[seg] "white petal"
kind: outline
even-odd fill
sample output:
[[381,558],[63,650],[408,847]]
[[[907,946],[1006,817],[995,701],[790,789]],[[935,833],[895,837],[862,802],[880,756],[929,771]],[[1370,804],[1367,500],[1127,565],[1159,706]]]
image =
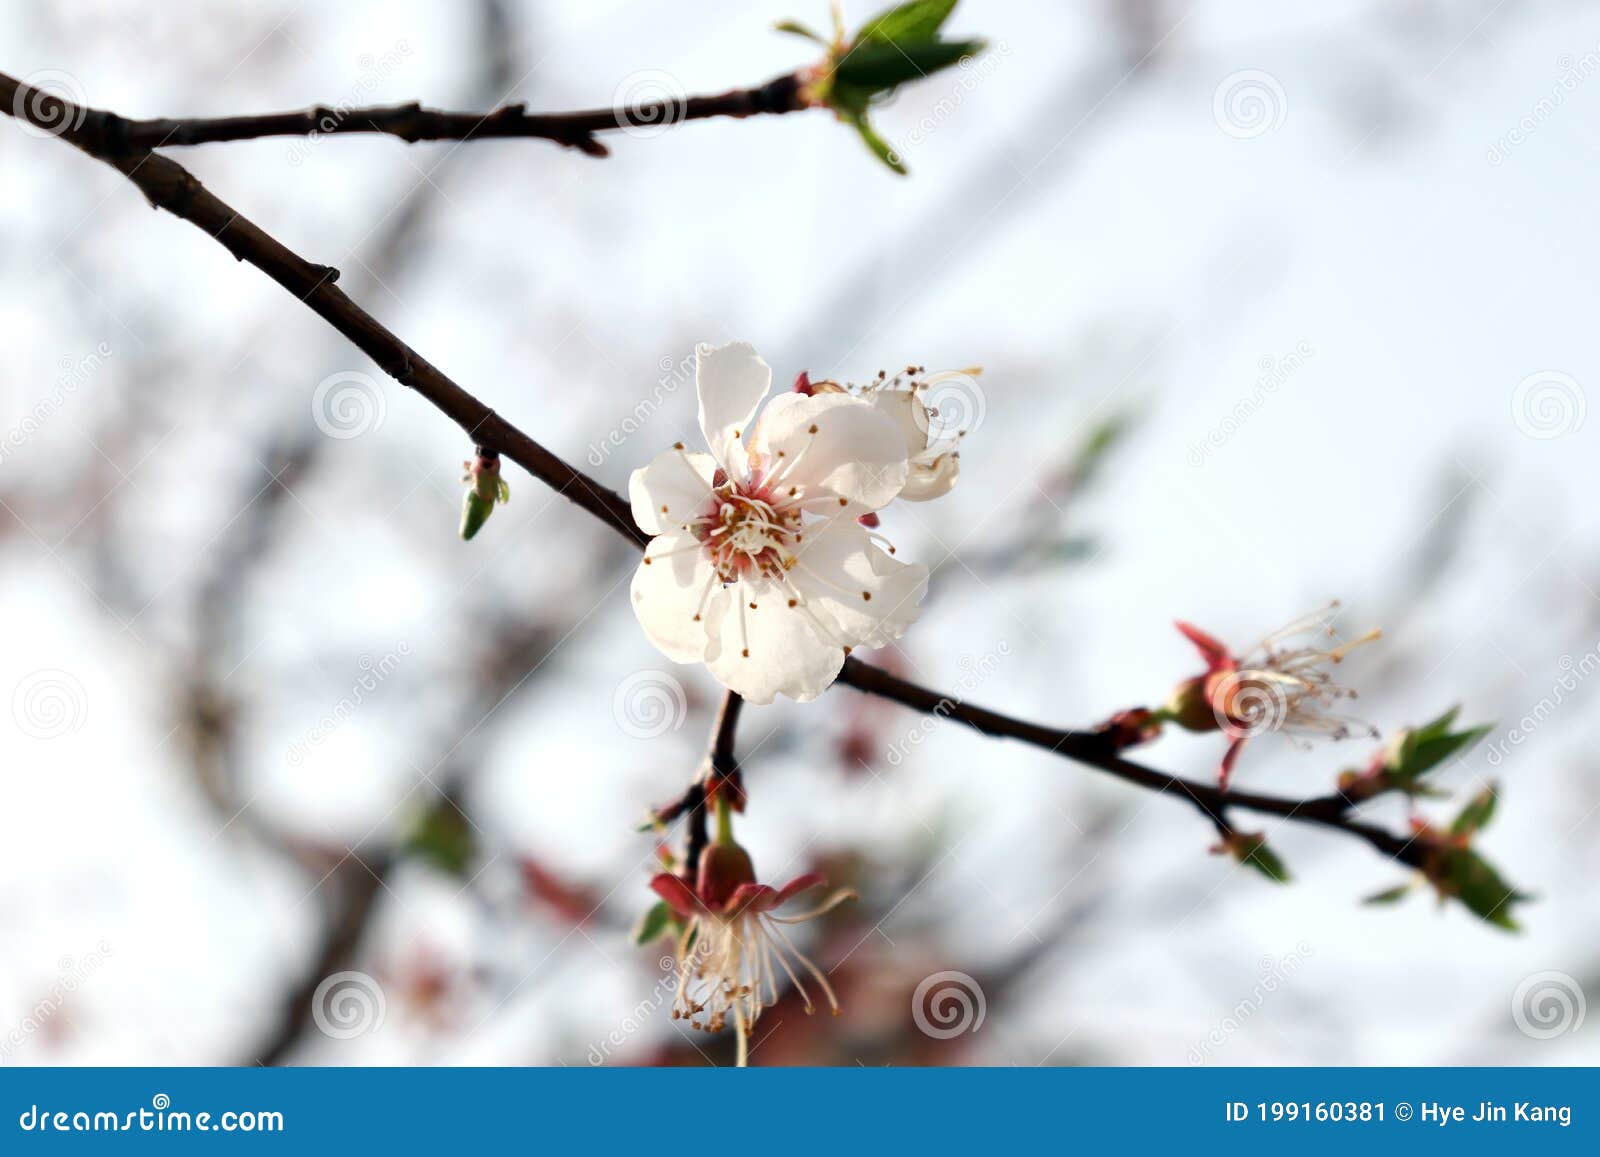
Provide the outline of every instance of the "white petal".
[[959,475],[959,455],[951,449],[936,455],[926,453],[913,458],[906,483],[899,496],[903,500],[917,502],[938,498],[949,492],[955,485]]
[[814,396],[792,391],[775,394],[762,408],[755,423],[750,443],[754,447],[764,446],[769,440],[765,432],[771,430],[783,420],[783,415],[793,406],[805,403],[809,397]]
[[905,438],[908,456],[915,456],[927,448],[929,440],[930,422],[926,407],[913,391],[898,389],[876,389],[863,396],[877,411],[892,420]]
[[806,491],[819,490],[844,498],[866,510],[877,510],[892,500],[903,486],[908,470],[905,441],[893,422],[862,400],[846,394],[821,394],[786,404],[769,421],[765,414],[757,432],[756,450],[764,466],[780,476],[784,485],[795,485]]
[[[778,584],[764,580],[740,583],[728,589],[729,600],[719,627],[721,644],[707,660],[708,668],[722,683],[753,703],[766,704],[780,693],[802,702],[814,699],[834,681],[846,657],[842,644],[829,638],[797,607],[789,607],[789,597]],[[758,604],[753,611],[748,605],[752,601]]]
[[745,470],[745,453],[741,438],[750,430],[757,411],[771,384],[771,369],[748,343],[733,343],[719,347],[702,344],[697,347],[696,389],[699,401],[699,421],[708,446],[718,462],[736,477],[743,477]]
[[[669,658],[679,662],[700,662],[715,648],[715,628],[725,611],[728,596],[715,581],[713,568],[702,550],[696,540],[689,533],[675,529],[652,539],[631,583],[631,600],[636,617],[653,644]],[[710,587],[710,593],[704,609],[700,606]]]
[[660,534],[669,530],[680,529],[684,523],[699,517],[712,504],[711,483],[717,464],[710,454],[671,449],[660,454],[647,465],[634,471],[630,479],[629,491],[634,521],[646,534]]
[[808,607],[836,629],[843,642],[853,646],[880,646],[900,637],[919,615],[930,572],[924,565],[902,563],[874,545],[866,531],[853,520],[843,515],[827,523],[808,529],[788,578]]

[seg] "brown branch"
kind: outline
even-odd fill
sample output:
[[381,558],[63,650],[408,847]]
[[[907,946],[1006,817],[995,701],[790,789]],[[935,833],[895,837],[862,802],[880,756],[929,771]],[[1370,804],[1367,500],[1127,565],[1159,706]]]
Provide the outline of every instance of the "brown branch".
[[1102,771],[1137,786],[1186,800],[1222,831],[1227,828],[1226,812],[1236,809],[1337,829],[1363,839],[1381,853],[1409,864],[1420,864],[1421,848],[1380,828],[1350,818],[1351,802],[1339,794],[1299,799],[1228,790],[1164,773],[1124,758],[1106,732],[1064,730],[1033,723],[962,702],[896,676],[885,670],[848,657],[837,681],[863,692],[884,698],[936,717],[948,718],[990,737],[1016,739]]
[[[182,166],[149,150],[109,151],[99,134],[82,130],[89,122],[85,111],[0,73],[0,109],[55,133],[89,154],[119,169],[157,206],[206,230],[237,259],[255,265],[330,323],[398,381],[415,390],[465,430],[474,442],[504,455],[642,548],[648,539],[633,523],[628,501],[548,451],[438,370],[333,286],[338,271],[305,261],[209,192]],[[1105,734],[1046,727],[967,704],[853,659],[846,660],[838,682],[935,716],[951,718],[986,735],[1019,739],[1143,788],[1186,800],[1221,830],[1227,827],[1226,812],[1237,809],[1334,829],[1359,838],[1383,854],[1412,865],[1420,864],[1421,848],[1381,828],[1351,818],[1349,801],[1338,795],[1301,800],[1231,791],[1172,776],[1124,759]]]
[[350,966],[397,860],[392,853],[384,852],[361,859],[353,854],[340,863],[321,883],[338,897],[333,906],[334,922],[320,941],[314,958],[286,994],[275,1003],[263,1034],[263,1041],[248,1060],[261,1067],[281,1067],[314,1023],[315,993],[326,978]]
[[714,723],[707,758],[700,772],[679,798],[654,811],[655,823],[666,824],[687,816],[685,852],[681,874],[692,884],[695,879],[701,853],[708,844],[707,807],[718,791],[731,791],[742,811],[743,803],[742,775],[735,755],[737,724],[743,704],[742,696],[730,689],[725,694]]
[[743,703],[742,696],[729,689],[725,694],[715,722],[709,756],[709,776],[727,780],[736,780],[740,772],[740,766],[735,754],[737,727]]
[[802,109],[797,75],[784,74],[759,87],[736,89],[716,95],[672,98],[602,109],[549,114],[528,113],[523,105],[506,105],[487,112],[454,112],[426,108],[418,103],[352,108],[318,106],[290,112],[211,118],[157,118],[130,120],[104,110],[80,109],[82,120],[77,131],[91,151],[101,155],[166,147],[258,139],[267,137],[360,134],[389,134],[407,142],[519,138],[548,140],[602,158],[609,152],[594,134],[638,127],[652,130],[688,121],[724,117],[742,118],[765,114],[780,115]]
[[337,269],[306,261],[206,189],[190,172],[170,159],[145,149],[104,151],[99,134],[85,131],[85,111],[0,73],[0,109],[45,128],[119,170],[142,191],[151,204],[201,228],[239,260],[254,265],[323,318],[401,384],[410,387],[458,424],[473,442],[513,460],[585,510],[641,544],[647,539],[634,526],[627,500],[595,482],[516,428],[422,357],[337,288]]

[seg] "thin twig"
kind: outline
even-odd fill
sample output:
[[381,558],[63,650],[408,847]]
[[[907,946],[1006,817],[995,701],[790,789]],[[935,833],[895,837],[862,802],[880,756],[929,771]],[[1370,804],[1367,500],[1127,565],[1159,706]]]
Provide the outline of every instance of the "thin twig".
[[410,387],[458,424],[474,443],[505,455],[601,520],[642,545],[647,539],[634,525],[627,500],[589,478],[506,421],[417,353],[336,287],[339,270],[304,260],[212,193],[182,165],[149,150],[99,152],[99,135],[83,131],[85,111],[0,73],[0,110],[36,123],[124,173],[154,205],[203,229],[239,260],[256,266],[331,324],[399,383]]
[[736,778],[741,770],[735,754],[737,727],[743,703],[742,696],[729,689],[725,694],[715,722],[709,756],[710,772],[712,776],[728,780]]
[[[334,286],[338,271],[306,261],[209,192],[183,166],[149,150],[109,146],[102,125],[88,132],[89,112],[0,73],[0,109],[52,132],[124,173],[153,204],[205,230],[239,260],[255,265],[330,323],[399,382],[415,390],[465,430],[474,442],[504,455],[642,548],[648,539],[633,522],[628,501],[550,452],[438,370]],[[1054,729],[967,704],[851,658],[846,660],[838,682],[932,715],[951,718],[986,735],[1018,739],[1149,790],[1186,800],[1219,828],[1227,826],[1226,812],[1237,809],[1334,829],[1361,839],[1383,854],[1419,866],[1422,848],[1383,829],[1351,818],[1349,802],[1337,795],[1301,800],[1231,791],[1169,775],[1123,758],[1104,733]],[[612,120],[593,128],[617,127],[614,114],[582,114]],[[704,810],[690,805],[691,816]]]
[[837,682],[937,717],[948,718],[990,737],[1017,739],[1072,760],[1089,765],[1131,784],[1186,800],[1220,829],[1227,826],[1226,813],[1236,809],[1337,829],[1363,839],[1384,854],[1411,864],[1419,864],[1422,850],[1382,829],[1350,818],[1350,802],[1340,794],[1298,799],[1229,790],[1171,775],[1123,758],[1107,732],[1064,730],[1037,724],[969,704],[903,679],[883,669],[848,658]]
[[289,112],[212,118],[179,117],[130,120],[104,110],[84,109],[79,131],[98,154],[286,136],[381,134],[394,136],[407,142],[519,138],[548,140],[602,158],[609,152],[594,134],[638,127],[651,130],[693,120],[788,113],[801,110],[799,79],[788,73],[757,87],[736,89],[714,95],[663,99],[631,105],[563,113],[528,113],[524,105],[507,105],[485,112],[435,110],[414,102],[399,105],[352,108],[317,106]]
[[654,819],[657,824],[668,824],[683,816],[687,818],[686,845],[681,875],[692,884],[695,880],[701,854],[709,841],[707,810],[717,791],[732,792],[742,809],[742,777],[735,753],[737,726],[744,699],[732,690],[726,692],[714,722],[706,760],[700,772],[679,798],[654,811]]

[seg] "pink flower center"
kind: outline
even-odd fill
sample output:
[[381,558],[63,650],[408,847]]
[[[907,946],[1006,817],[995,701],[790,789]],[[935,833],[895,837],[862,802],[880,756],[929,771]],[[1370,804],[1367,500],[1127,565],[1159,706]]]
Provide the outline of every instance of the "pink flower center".
[[792,495],[781,499],[758,480],[724,481],[714,488],[714,497],[693,532],[700,540],[721,581],[727,583],[758,575],[778,578],[793,564],[793,544],[799,540],[802,515]]

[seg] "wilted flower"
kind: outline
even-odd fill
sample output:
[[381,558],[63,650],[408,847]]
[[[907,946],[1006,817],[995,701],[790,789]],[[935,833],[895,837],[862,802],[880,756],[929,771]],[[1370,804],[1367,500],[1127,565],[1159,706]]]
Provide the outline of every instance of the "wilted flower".
[[800,875],[779,889],[756,882],[749,854],[730,838],[720,838],[701,852],[697,883],[693,888],[679,875],[664,872],[653,877],[651,886],[685,923],[679,942],[679,979],[673,1016],[700,1030],[721,1031],[731,1018],[737,1037],[738,1065],[747,1064],[750,1032],[766,1005],[777,1000],[779,971],[793,984],[809,1014],[814,1006],[795,965],[812,978],[836,1015],[840,1011],[836,995],[821,970],[796,948],[781,926],[812,920],[856,895],[849,889],[836,890],[811,910],[785,917],[773,912],[801,892],[824,885],[823,877],[814,873]]
[[1180,620],[1175,626],[1197,647],[1206,663],[1207,671],[1180,684],[1160,715],[1191,731],[1223,730],[1231,739],[1219,769],[1219,784],[1225,789],[1240,751],[1248,738],[1269,731],[1337,739],[1349,737],[1356,730],[1376,736],[1375,729],[1329,710],[1342,699],[1356,699],[1356,692],[1335,682],[1328,668],[1342,661],[1350,651],[1381,636],[1378,629],[1329,648],[1305,643],[1306,635],[1335,636],[1327,615],[1339,605],[1336,601],[1322,610],[1295,620],[1271,634],[1242,656],[1234,656],[1223,643],[1191,624]]
[[909,469],[907,480],[898,497],[906,501],[924,501],[943,496],[953,488],[959,475],[959,443],[967,431],[940,428],[938,411],[927,403],[930,389],[948,381],[977,378],[982,369],[976,367],[927,375],[925,367],[910,366],[891,377],[881,370],[876,379],[863,386],[847,386],[830,380],[812,383],[805,374],[796,380],[795,390],[806,393],[853,393],[890,419],[905,437]]
[[632,601],[637,618],[656,647],[677,662],[703,661],[722,683],[755,703],[769,703],[779,692],[801,701],[813,699],[833,681],[852,647],[883,645],[899,637],[917,617],[929,574],[926,567],[893,560],[893,546],[857,522],[899,496],[910,472],[905,438],[894,422],[872,405],[848,393],[782,393],[763,406],[772,372],[748,344],[698,347],[696,383],[702,429],[711,453],[691,452],[680,443],[634,473],[629,486],[633,517],[652,538],[632,583]]

